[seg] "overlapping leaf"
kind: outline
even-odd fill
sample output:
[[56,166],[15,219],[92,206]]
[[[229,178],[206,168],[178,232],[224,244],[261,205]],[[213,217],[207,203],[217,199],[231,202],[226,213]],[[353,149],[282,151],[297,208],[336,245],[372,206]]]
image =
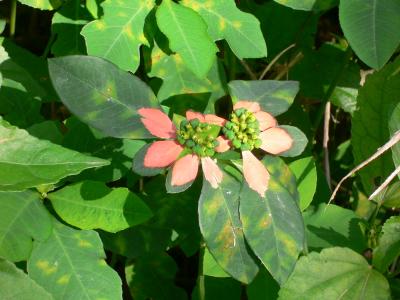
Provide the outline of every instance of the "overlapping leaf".
[[396,0],[387,0],[383,1],[375,0],[353,0],[351,1],[341,1],[339,8],[340,23],[345,36],[348,40],[352,48],[361,59],[367,64],[375,69],[379,69],[385,65],[400,43],[400,32],[398,29],[400,26],[400,3]]
[[90,55],[102,57],[112,62],[122,69],[133,72],[137,71],[140,61],[140,56],[139,49],[142,44],[148,44],[143,32],[145,18],[154,6],[154,0],[110,0],[103,3],[104,16],[102,19],[93,21],[85,26],[82,31],[82,34],[85,38],[89,56]]
[[23,271],[19,269],[13,264],[5,260],[0,259],[0,299],[8,299],[29,300],[33,299],[50,300],[54,298],[34,281],[27,276]]
[[70,175],[74,175],[86,169],[107,165],[109,162],[101,159],[84,155],[80,153],[62,147],[44,140],[40,140],[30,135],[25,131],[17,128],[0,119],[0,190],[6,190],[17,191],[36,186],[55,183],[61,179]]
[[32,249],[32,240],[38,240],[42,241],[48,238],[51,233],[52,227],[51,218],[42,203],[38,193],[31,191],[24,191],[22,192],[0,192],[0,257],[14,262],[25,260],[29,257]]
[[260,29],[260,22],[251,14],[243,12],[237,8],[235,2],[230,0],[215,1],[199,0],[184,0],[182,4],[198,12],[208,26],[208,32],[214,41],[225,39],[228,43],[235,55],[241,59],[246,58],[258,58],[267,56],[267,49],[263,35]]
[[17,0],[21,3],[29,6],[35,8],[42,10],[52,10],[60,6],[61,2],[60,0]]
[[101,241],[98,235],[95,231],[88,231],[76,230],[62,224],[54,220],[52,233],[46,241],[40,242],[35,242],[33,251],[28,261],[28,274],[33,279],[57,299],[122,299],[121,281],[117,273],[107,265],[104,259],[105,255]]
[[215,54],[218,49],[211,39],[207,32],[207,26],[203,19],[193,10],[175,3],[170,0],[164,0],[157,10],[156,15],[158,25],[160,29],[168,38],[170,43],[169,46],[171,50],[177,52],[181,57],[186,66],[195,74],[200,78],[204,78],[207,74],[212,66],[216,58]]
[[158,107],[158,103],[151,89],[135,76],[121,70],[111,63],[103,59],[89,56],[69,56],[49,60],[49,68],[52,81],[61,99],[68,108],[83,121],[106,134],[112,136],[122,138],[148,138],[152,137],[144,127],[141,122],[137,110],[143,107]]
[[289,188],[295,189],[290,171],[286,172],[278,168],[279,163],[279,158],[273,157],[268,157],[262,161],[271,174],[268,189],[263,197],[253,190],[245,182],[242,188],[240,196],[240,218],[242,222],[245,237],[251,248],[260,259],[275,279],[280,283],[285,282],[295,266],[298,256],[303,248],[305,236],[303,220],[297,202]]
[[326,10],[338,4],[339,0],[273,0],[276,2],[283,5],[299,10],[307,10],[305,11],[314,10],[318,11],[321,10]]
[[279,299],[284,300],[292,300],[305,299],[309,300],[326,299],[336,299],[351,300],[355,299],[372,300],[386,300],[391,299],[390,294],[389,285],[385,277],[381,274],[373,269],[361,255],[347,248],[336,248],[323,249],[321,253],[313,252],[306,256],[301,257],[293,273],[287,282],[282,288],[279,293]]
[[203,180],[203,186],[199,202],[199,222],[200,228],[209,250],[220,266],[228,273],[236,279],[243,282],[248,283],[254,278],[258,271],[258,267],[249,253],[244,239],[242,225],[239,216],[239,200],[240,184],[233,176],[224,171],[223,174],[223,180],[219,187],[215,189],[211,186],[207,180]]

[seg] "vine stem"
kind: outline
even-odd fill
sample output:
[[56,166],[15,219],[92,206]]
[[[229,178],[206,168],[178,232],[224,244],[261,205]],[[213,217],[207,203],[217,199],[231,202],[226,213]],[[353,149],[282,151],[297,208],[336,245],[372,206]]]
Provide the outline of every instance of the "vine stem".
[[11,3],[10,20],[9,34],[11,38],[13,38],[15,34],[16,22],[16,16],[17,4],[17,0],[12,0]]
[[200,246],[199,254],[198,269],[198,286],[199,300],[205,300],[205,280],[203,272],[203,266],[205,249],[205,245],[203,240],[202,239]]
[[277,55],[275,57],[266,67],[263,71],[259,78],[259,80],[262,80],[264,77],[276,62],[288,51],[294,47],[295,47],[296,44],[292,44],[283,50]]

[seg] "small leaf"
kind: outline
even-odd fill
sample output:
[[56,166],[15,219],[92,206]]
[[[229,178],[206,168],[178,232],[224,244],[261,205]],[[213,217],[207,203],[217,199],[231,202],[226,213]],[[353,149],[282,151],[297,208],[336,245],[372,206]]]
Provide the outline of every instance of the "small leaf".
[[373,269],[361,255],[347,248],[334,247],[325,249],[320,253],[313,252],[306,256],[301,257],[293,273],[289,279],[279,292],[279,299],[284,300],[292,300],[305,299],[309,300],[326,299],[336,299],[351,300],[355,299],[372,300],[386,300],[391,299],[389,285],[385,277],[381,274]]
[[241,59],[246,58],[258,58],[267,56],[267,49],[258,19],[251,14],[243,12],[237,8],[235,2],[230,0],[225,0],[213,2],[202,0],[186,0],[182,2],[185,6],[189,7],[199,13],[208,26],[208,32],[214,41],[225,39],[237,57]]
[[350,1],[340,1],[339,12],[340,24],[345,36],[348,40],[352,48],[364,63],[376,69],[382,68],[389,59],[399,45],[400,41],[400,31],[397,29],[400,28],[400,2],[396,0],[354,0]]
[[264,159],[263,163],[270,172],[270,177],[269,186],[264,198],[244,183],[240,195],[240,218],[242,222],[245,237],[251,248],[270,272],[274,279],[281,283],[285,282],[295,266],[298,256],[303,248],[305,237],[303,220],[296,200],[288,190],[287,175],[279,176],[271,170],[271,165],[276,164],[281,160],[277,157]]
[[101,241],[98,235],[95,231],[90,231],[76,230],[62,224],[55,220],[53,220],[53,232],[45,242],[35,242],[33,251],[28,261],[28,275],[56,298],[54,299],[122,299],[121,281],[118,275],[113,269],[109,267],[105,261],[105,255]]
[[243,101],[251,101],[258,102],[260,105],[262,110],[276,116],[286,112],[293,102],[296,95],[299,90],[299,84],[295,81],[285,81],[263,80],[251,81],[235,80],[228,83],[230,94],[234,102]]
[[103,183],[92,181],[85,181],[72,185],[70,185],[48,195],[57,214],[66,222],[76,227],[83,229],[101,229],[110,232],[116,232],[144,222],[152,216],[152,212],[140,198],[125,188],[109,188]]
[[378,269],[383,272],[385,272],[390,264],[400,255],[400,217],[396,216],[397,217],[393,216],[384,223],[382,230],[382,234],[379,239],[379,243],[377,247],[373,250],[373,259],[372,264]]
[[5,299],[32,300],[32,299],[49,300],[53,299],[53,297],[21,270],[17,268],[14,264],[5,260],[0,259],[0,298]]
[[46,240],[51,233],[52,225],[50,216],[42,203],[38,193],[29,190],[21,192],[0,192],[0,257],[16,262],[26,260],[30,255],[32,248],[32,240]]
[[177,52],[181,57],[186,66],[195,74],[200,78],[204,78],[212,66],[216,58],[215,53],[219,50],[211,39],[207,32],[207,26],[203,19],[193,10],[175,3],[170,0],[164,0],[157,10],[156,15],[158,25],[160,29],[168,38],[170,42],[170,46],[171,50]]
[[85,169],[103,166],[109,164],[109,162],[98,158],[87,156],[77,152],[67,149],[44,140],[40,140],[30,135],[25,131],[17,128],[0,119],[0,190],[7,190],[16,191],[45,184],[57,183],[61,179],[68,176],[77,174]]
[[106,134],[112,137],[138,139],[152,137],[144,127],[141,122],[137,110],[143,107],[158,107],[157,100],[149,87],[135,76],[121,70],[111,63],[101,58],[86,56],[67,56],[69,57],[54,58],[49,60],[49,67],[51,78],[55,88],[64,104],[76,115],[83,121]]
[[154,6],[154,1],[150,0],[110,0],[103,3],[104,16],[101,20],[96,20],[86,25],[82,30],[82,34],[85,38],[89,55],[98,56],[106,59],[112,62],[122,69],[127,71],[136,72],[140,62],[139,49],[142,44],[148,44],[143,32],[144,23],[146,17]]

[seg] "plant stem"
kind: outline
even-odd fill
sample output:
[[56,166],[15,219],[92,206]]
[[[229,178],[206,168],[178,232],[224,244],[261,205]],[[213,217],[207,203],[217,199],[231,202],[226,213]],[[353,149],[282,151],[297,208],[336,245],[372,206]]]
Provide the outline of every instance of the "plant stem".
[[202,239],[200,246],[199,252],[198,271],[198,286],[199,300],[205,300],[205,280],[203,272],[203,263],[204,259],[205,245],[203,240]]
[[12,0],[11,3],[10,19],[10,23],[9,34],[11,38],[13,38],[15,34],[16,20],[17,1],[18,0]]
[[259,78],[259,80],[262,80],[264,77],[276,62],[288,51],[294,47],[295,47],[295,44],[292,44],[283,50],[277,55],[275,57],[266,67],[263,71]]

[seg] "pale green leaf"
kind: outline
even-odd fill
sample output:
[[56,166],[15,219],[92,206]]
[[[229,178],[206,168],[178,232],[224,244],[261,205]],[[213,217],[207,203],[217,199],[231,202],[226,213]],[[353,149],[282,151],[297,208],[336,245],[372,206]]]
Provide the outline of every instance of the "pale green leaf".
[[29,6],[35,8],[42,10],[51,10],[55,9],[61,5],[62,1],[60,0],[17,0],[21,3]]
[[326,10],[338,4],[339,0],[273,0],[276,2],[282,5],[284,5],[297,10],[304,10],[308,11],[313,10],[315,11]]

